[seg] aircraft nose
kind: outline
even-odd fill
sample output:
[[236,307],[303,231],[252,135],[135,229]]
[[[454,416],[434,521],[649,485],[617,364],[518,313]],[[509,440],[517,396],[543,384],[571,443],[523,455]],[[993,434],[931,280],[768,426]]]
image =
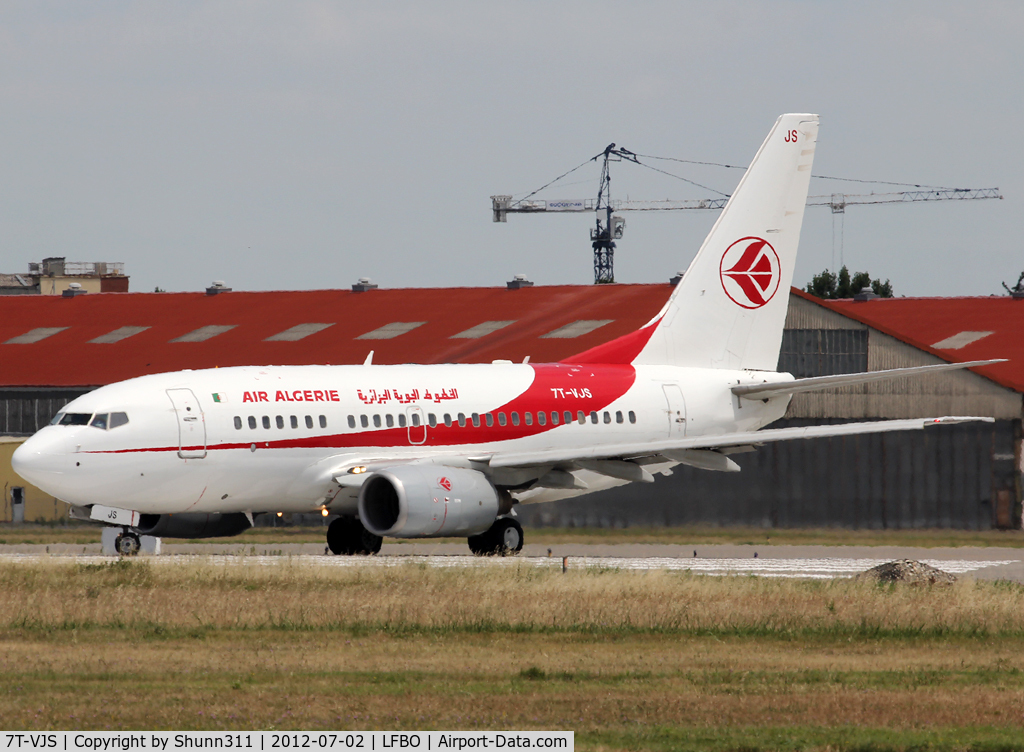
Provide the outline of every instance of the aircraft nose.
[[63,438],[45,430],[31,437],[15,450],[12,456],[12,468],[21,477],[40,488],[47,491],[64,473],[67,458]]

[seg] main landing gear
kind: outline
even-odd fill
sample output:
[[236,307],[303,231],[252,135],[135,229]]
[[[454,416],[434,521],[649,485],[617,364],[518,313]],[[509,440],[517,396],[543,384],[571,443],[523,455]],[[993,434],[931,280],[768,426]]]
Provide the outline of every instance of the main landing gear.
[[489,529],[480,535],[468,537],[468,544],[473,554],[480,556],[502,556],[519,554],[523,546],[524,536],[522,527],[516,520],[510,517],[498,518]]
[[339,517],[332,522],[327,531],[327,546],[334,555],[369,555],[379,553],[382,543],[382,538],[366,530],[358,518],[350,517]]
[[125,526],[122,533],[117,536],[114,543],[115,550],[121,557],[133,556],[137,555],[141,548],[141,542],[138,535],[129,531]]

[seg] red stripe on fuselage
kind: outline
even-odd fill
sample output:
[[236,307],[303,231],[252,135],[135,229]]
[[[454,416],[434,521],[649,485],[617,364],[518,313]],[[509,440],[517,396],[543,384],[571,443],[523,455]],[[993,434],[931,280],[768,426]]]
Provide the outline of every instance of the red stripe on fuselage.
[[633,362],[648,343],[661,319],[660,315],[657,320],[645,327],[629,333],[561,361],[566,364],[629,364]]
[[[261,437],[276,429],[263,429],[250,440],[209,445],[206,450],[248,449],[254,444],[260,448],[286,449],[295,448],[367,448],[460,446],[512,440],[537,435],[564,425],[564,411],[570,411],[575,419],[581,410],[587,417],[592,412],[600,411],[624,395],[635,382],[635,369],[629,365],[531,364],[535,376],[531,384],[521,395],[488,412],[494,415],[494,426],[486,427],[485,414],[481,413],[481,427],[474,426],[467,412],[465,428],[457,423],[458,410],[451,414],[452,426],[445,426],[442,413],[435,413],[438,421],[435,427],[426,426],[426,442],[417,444],[409,442],[409,428],[391,428],[288,439],[268,440]],[[96,453],[178,452],[178,446],[83,452]],[[545,412],[548,425],[540,425],[536,419],[539,412]],[[425,416],[436,409],[432,404],[421,405]],[[533,425],[525,425],[525,412],[533,413]],[[551,412],[559,413],[559,425],[552,425]],[[506,426],[499,425],[497,413],[505,413]],[[518,413],[520,426],[513,425],[512,412]],[[184,450],[203,450],[201,446],[184,448]],[[424,430],[422,426],[411,429],[417,432]]]

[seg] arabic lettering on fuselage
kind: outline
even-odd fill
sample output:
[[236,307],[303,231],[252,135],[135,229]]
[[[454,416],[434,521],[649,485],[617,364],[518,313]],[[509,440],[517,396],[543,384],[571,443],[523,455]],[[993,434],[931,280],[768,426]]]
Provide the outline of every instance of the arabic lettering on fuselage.
[[359,400],[368,405],[378,404],[382,405],[394,402],[400,404],[408,404],[421,401],[439,403],[446,401],[459,399],[456,387],[431,390],[427,389],[422,390],[414,389],[407,391],[395,389],[385,389],[381,390],[371,389],[364,390],[360,389],[356,390],[356,395]]

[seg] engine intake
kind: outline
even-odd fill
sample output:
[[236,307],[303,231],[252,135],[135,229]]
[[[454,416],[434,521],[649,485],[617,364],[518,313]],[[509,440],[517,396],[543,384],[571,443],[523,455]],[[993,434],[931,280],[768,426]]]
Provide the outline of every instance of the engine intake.
[[158,537],[179,538],[205,538],[234,536],[250,528],[250,523],[245,514],[239,513],[226,514],[214,513],[180,513],[182,514],[164,515],[142,514],[136,529],[139,533]]
[[408,538],[476,535],[488,529],[499,514],[500,498],[498,492],[485,475],[477,471],[431,465],[405,465],[378,471],[369,476],[362,485],[359,497],[359,515],[364,526],[375,535]]

